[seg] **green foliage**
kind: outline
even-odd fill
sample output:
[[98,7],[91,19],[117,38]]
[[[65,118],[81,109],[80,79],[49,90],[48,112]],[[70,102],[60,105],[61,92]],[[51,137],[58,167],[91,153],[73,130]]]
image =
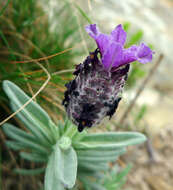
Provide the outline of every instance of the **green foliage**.
[[[84,189],[91,190],[120,190],[124,184],[126,180],[126,177],[129,172],[131,168],[131,167],[129,164],[126,168],[120,169],[119,167],[115,166],[112,167],[101,173],[99,172],[83,171],[79,171],[80,173],[80,177],[79,177],[83,184],[84,188]],[[92,179],[92,184],[91,181],[91,177]]]
[[82,149],[89,150],[111,150],[121,148],[123,148],[129,145],[137,144],[142,142],[146,140],[145,136],[136,132],[130,133],[132,132],[104,132],[106,133],[89,134],[84,136],[82,140],[82,142],[79,142],[75,145],[74,143],[74,147],[78,150],[84,150]]
[[45,168],[40,168],[36,169],[15,169],[14,172],[21,175],[29,175],[34,176],[32,175],[37,175],[45,171]]
[[107,172],[107,174],[104,180],[104,187],[109,190],[120,190],[123,184],[125,183],[126,177],[129,172],[131,168],[131,167],[129,164],[127,167],[119,171],[118,172],[118,168],[116,167],[115,167],[111,170],[113,171]]
[[8,0],[5,5],[1,8],[0,13],[0,17],[2,15],[10,2],[10,0]]
[[[78,24],[76,19],[76,15],[73,14],[74,11],[71,5],[68,1],[59,0],[57,8],[54,11],[54,18],[50,20],[46,11],[42,6],[40,2],[32,0],[27,1],[23,0],[17,0],[13,1],[8,1],[5,3],[1,2],[0,5],[0,26],[0,50],[1,54],[0,59],[0,86],[1,86],[2,81],[7,79],[13,81],[31,94],[30,85],[33,92],[37,91],[46,79],[46,75],[45,74],[36,63],[36,61],[29,63],[11,63],[11,61],[19,61],[44,57],[66,50],[72,47],[81,41],[79,37]],[[44,61],[41,63],[48,71],[51,74],[60,70],[72,68],[74,64],[73,58],[82,54],[84,49],[78,47],[78,50],[74,49],[66,52]],[[53,91],[55,87],[58,88],[57,92],[60,97],[63,95],[64,85],[72,76],[71,72],[60,76],[53,75],[49,84],[49,88]],[[0,99],[1,103],[5,103],[7,101],[0,87]],[[38,96],[37,99],[42,105],[48,100]],[[45,91],[41,93],[43,97],[47,96],[47,92]],[[51,22],[57,18],[59,18],[53,23]],[[60,113],[60,110],[58,106],[57,108]],[[55,104],[51,104],[52,107]]]
[[127,32],[129,31],[131,24],[129,22],[125,22],[123,25],[124,30]]
[[[50,143],[55,143],[56,140],[55,133],[57,137],[58,131],[55,131],[55,129],[51,127],[50,122],[51,120],[47,114],[39,105],[32,101],[29,105],[26,106],[26,109],[24,109],[17,115],[22,122],[24,123],[28,130],[32,132],[36,139],[38,139],[41,141],[38,143],[45,145],[52,144]],[[18,109],[26,102],[30,99],[24,92],[15,85],[12,83],[8,81],[4,81],[3,86],[4,90],[10,99],[10,97],[13,97],[13,101],[10,101],[11,106],[14,112],[15,111]],[[54,129],[53,131],[51,130]]]
[[91,20],[85,12],[76,4],[75,5],[75,6],[83,17],[86,19],[89,24],[92,24],[92,21]]
[[40,145],[40,143],[39,139],[34,138],[34,136],[27,133],[20,129],[19,129],[16,127],[7,123],[3,125],[4,132],[11,138],[17,142],[21,144],[25,147],[30,148],[36,152],[40,152],[44,154],[47,154],[47,150],[44,146]]
[[[52,190],[56,189],[61,190],[74,187],[77,178],[82,181],[84,185],[89,183],[89,177],[98,176],[101,171],[106,172],[110,170],[108,163],[117,159],[121,154],[125,153],[127,146],[141,143],[146,140],[145,136],[136,132],[116,132],[91,134],[87,134],[85,130],[82,134],[77,132],[77,127],[73,125],[70,121],[66,120],[64,124],[60,122],[57,127],[44,110],[35,102],[33,100],[16,115],[25,125],[29,132],[27,132],[13,125],[7,123],[3,125],[3,131],[11,140],[6,141],[7,146],[15,150],[21,150],[20,155],[23,159],[34,162],[44,164],[41,168],[33,169],[15,169],[16,173],[24,175],[35,175],[45,171],[45,182],[44,180],[45,190]],[[10,81],[4,81],[3,88],[10,101],[13,111],[16,111],[30,99],[20,88]],[[112,187],[116,186],[119,187],[121,180],[125,174],[123,172],[122,175],[118,174],[116,179],[111,179]],[[91,189],[97,189],[101,186],[103,190],[108,184],[102,182],[105,180],[105,176],[100,184],[90,182]],[[78,173],[76,172],[78,167]]]
[[137,43],[142,39],[143,35],[143,31],[139,30],[137,32],[132,35],[129,41],[127,47],[128,45],[128,47]]

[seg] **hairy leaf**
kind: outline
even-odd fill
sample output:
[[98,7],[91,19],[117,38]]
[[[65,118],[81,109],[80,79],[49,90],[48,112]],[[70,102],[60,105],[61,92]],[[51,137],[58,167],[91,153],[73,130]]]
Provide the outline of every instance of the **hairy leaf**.
[[[51,120],[47,113],[36,103],[33,101],[32,101],[22,110],[24,118],[29,118],[32,123],[35,123],[36,128],[45,139],[46,141],[46,138],[48,142],[52,142],[51,134],[50,132],[49,121]],[[11,102],[11,103],[15,105],[15,108],[13,105],[13,109],[17,109],[12,111],[16,111],[18,109],[29,100],[30,100],[30,97],[25,94],[20,88],[13,83],[9,81],[4,81],[3,84],[3,88]]]
[[34,138],[33,137],[33,136],[10,124],[7,124],[7,123],[3,125],[3,129],[6,135],[20,143],[24,145],[24,146],[34,150],[35,151],[40,152],[44,154],[48,154],[49,150],[37,143],[36,139]]
[[25,159],[29,161],[36,162],[47,162],[48,160],[48,158],[44,155],[39,154],[37,153],[33,153],[21,152],[20,155],[23,159]]
[[45,168],[40,168],[36,169],[14,169],[14,172],[21,175],[37,175],[44,172],[45,170]]
[[[62,150],[57,143],[55,147],[54,145],[54,150],[51,155],[49,159],[48,165],[46,170],[45,181],[45,186],[46,190],[53,190],[54,183],[58,183],[56,184],[60,186],[61,189],[62,184],[67,188],[72,188],[75,184],[77,172],[77,157],[75,152],[72,147],[66,150]],[[50,185],[52,188],[52,189],[49,187]]]
[[102,150],[112,150],[115,148],[122,148],[127,146],[141,143],[145,141],[146,139],[146,138],[143,134],[136,132],[108,132],[106,133],[88,134],[87,135],[83,137],[82,141],[78,142],[74,145],[77,150],[84,150],[82,149],[89,150],[93,149]]
[[[59,179],[59,175],[58,177],[55,169],[55,166],[56,168],[58,164],[59,164],[56,159],[55,155],[55,151],[53,151],[49,158],[48,163],[47,165],[45,174],[44,187],[45,190],[65,190],[64,187]],[[61,172],[60,170],[59,172]]]
[[81,168],[93,171],[104,171],[108,170],[108,164],[106,163],[97,163],[96,165],[95,161],[93,164],[93,162],[85,161],[79,161],[79,165],[78,163],[80,169],[83,169]]

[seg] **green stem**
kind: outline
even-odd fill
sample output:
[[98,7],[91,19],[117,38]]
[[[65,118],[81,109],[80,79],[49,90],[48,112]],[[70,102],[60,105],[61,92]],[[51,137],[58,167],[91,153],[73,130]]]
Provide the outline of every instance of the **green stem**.
[[63,136],[66,136],[70,138],[71,140],[72,138],[76,133],[77,131],[77,127],[73,125],[70,125],[66,132],[65,132]]

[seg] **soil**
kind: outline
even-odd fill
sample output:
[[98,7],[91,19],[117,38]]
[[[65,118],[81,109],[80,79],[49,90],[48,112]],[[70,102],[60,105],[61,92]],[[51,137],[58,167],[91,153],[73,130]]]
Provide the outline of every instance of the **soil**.
[[172,131],[173,126],[169,125],[161,129],[159,133],[150,139],[149,140],[143,147],[139,146],[134,152],[134,147],[131,147],[127,155],[123,158],[126,163],[129,162],[133,163],[133,167],[130,172],[128,178],[127,182],[124,188],[126,190],[173,190],[173,145],[172,141],[173,137],[173,129]]

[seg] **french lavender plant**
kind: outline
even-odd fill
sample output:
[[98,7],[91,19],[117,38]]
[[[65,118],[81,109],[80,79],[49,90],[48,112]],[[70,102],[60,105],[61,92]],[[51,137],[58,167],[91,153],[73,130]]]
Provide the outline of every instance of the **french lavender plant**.
[[[103,34],[99,32],[95,25],[90,25],[86,27],[87,31],[96,41],[98,48],[87,57],[83,64],[77,65],[74,73],[75,79],[67,84],[67,89],[63,103],[69,117],[78,127],[78,129],[68,120],[62,123],[55,124],[48,115],[36,102],[32,101],[16,115],[24,125],[27,130],[20,129],[19,127],[7,123],[3,125],[3,131],[11,140],[6,140],[6,145],[10,148],[16,151],[20,151],[20,156],[24,159],[33,162],[40,163],[40,168],[32,169],[16,169],[15,172],[24,175],[34,175],[45,172],[44,185],[44,190],[59,190],[72,189],[77,190],[76,179],[82,182],[83,186],[87,189],[98,190],[118,190],[124,180],[124,176],[127,174],[128,168],[118,173],[117,169],[113,171],[109,163],[116,160],[120,155],[125,153],[127,146],[141,143],[146,140],[145,136],[137,132],[112,132],[89,134],[83,129],[97,124],[106,116],[111,117],[115,112],[121,97],[121,92],[127,78],[127,74],[129,69],[129,63],[137,60],[144,63],[152,60],[152,51],[146,45],[142,44],[139,46],[132,46],[127,49],[123,48],[126,38],[126,34],[121,25],[117,26],[110,35]],[[3,81],[3,88],[9,99],[12,110],[15,112],[30,99],[20,88],[10,81]],[[110,180],[107,176],[111,176]]]
[[80,132],[86,127],[91,127],[100,123],[102,119],[106,116],[112,117],[116,110],[121,99],[121,95],[125,82],[127,78],[130,65],[131,62],[138,61],[142,63],[146,63],[151,61],[153,53],[150,48],[143,43],[138,46],[134,45],[127,49],[124,48],[126,40],[126,32],[123,30],[122,25],[118,25],[109,35],[101,33],[95,24],[90,24],[92,25],[86,26],[86,30],[91,37],[96,41],[98,47],[95,51],[90,53],[90,54],[82,64],[77,65],[75,70],[74,75],[76,75],[75,79],[66,84],[67,90],[65,93],[65,98],[63,102],[69,117],[78,127],[78,131]]

